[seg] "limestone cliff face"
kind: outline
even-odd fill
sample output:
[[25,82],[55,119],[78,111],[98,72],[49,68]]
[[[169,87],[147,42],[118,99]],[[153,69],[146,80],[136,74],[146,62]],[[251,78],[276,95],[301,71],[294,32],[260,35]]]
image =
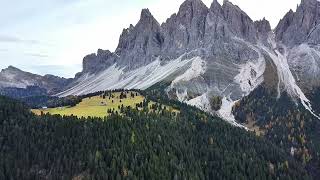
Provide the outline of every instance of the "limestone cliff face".
[[[84,61],[84,71],[80,73],[72,84],[72,89],[64,94],[85,93],[106,88],[147,88],[146,83],[141,85],[144,81],[151,85],[162,80],[171,81],[178,78],[170,87],[170,91],[175,91],[176,95],[186,92],[195,96],[209,92],[213,94],[223,95],[226,94],[235,99],[241,98],[247,92],[233,79],[238,75],[242,65],[247,63],[252,60],[258,60],[260,56],[258,52],[250,46],[255,46],[260,40],[260,36],[266,38],[271,29],[268,21],[266,20],[255,22],[243,11],[237,6],[228,1],[224,1],[223,5],[214,0],[209,8],[200,0],[186,0],[180,7],[178,12],[173,15],[160,25],[156,20],[148,9],[142,10],[139,22],[135,26],[131,25],[128,29],[124,29],[120,37],[118,47],[114,53],[107,52],[108,56],[99,57],[99,53],[87,56]],[[178,58],[181,60],[179,68],[173,70],[168,73],[166,72],[157,74],[156,71],[168,64],[175,62]],[[113,83],[109,85],[107,79],[118,79]],[[195,62],[185,63],[189,60],[198,60]],[[248,83],[248,80],[241,80],[241,83]],[[155,69],[148,69],[149,65]]]
[[299,85],[307,92],[311,90],[320,86],[320,82],[319,78],[320,72],[320,55],[319,51],[320,37],[320,2],[316,0],[302,0],[295,13],[291,9],[279,23],[275,30],[275,34],[277,41],[287,47],[287,53],[288,61],[291,71],[293,71],[295,75],[295,79],[297,80]]
[[117,54],[118,58],[118,65],[123,66],[127,66],[128,69],[133,69],[149,63],[156,57],[159,56],[163,43],[163,36],[161,32],[161,28],[159,23],[157,21],[152,15],[148,9],[143,9],[141,13],[140,19],[136,26],[131,26],[127,29],[125,29],[120,37],[119,43],[115,53]]
[[84,94],[108,89],[127,88],[145,89],[159,82],[165,82],[170,85],[165,89],[170,95],[180,100],[199,107],[207,111],[212,112],[209,101],[211,97],[216,96],[224,97],[222,109],[218,112],[228,119],[232,119],[231,112],[232,103],[248,95],[262,84],[268,84],[268,88],[273,88],[280,94],[285,91],[293,98],[307,101],[305,94],[315,88],[320,87],[320,58],[319,35],[320,29],[319,2],[315,0],[303,0],[296,11],[289,11],[274,30],[270,28],[270,23],[265,19],[254,21],[243,11],[237,6],[226,0],[221,4],[214,0],[209,8],[200,0],[184,0],[177,13],[173,14],[164,23],[159,24],[149,10],[144,8],[141,12],[140,19],[136,25],[131,25],[121,33],[117,49],[113,52],[101,50],[84,58],[83,69],[59,96]]
[[302,43],[306,43],[319,44],[320,42],[319,32],[320,28],[319,29],[320,17],[320,2],[317,0],[302,0],[301,4],[298,7],[296,13],[291,10],[287,13],[285,17],[281,20],[279,24],[276,28],[276,36],[278,40],[287,45],[291,47],[295,45],[298,45]]
[[[254,23],[247,14],[238,7],[230,2],[226,1],[221,5],[215,0],[209,9],[201,0],[186,0],[180,7],[178,12],[172,15],[167,21],[160,25],[148,9],[143,9],[139,21],[135,26],[131,25],[128,29],[124,29],[120,37],[118,47],[114,53],[107,51],[99,50],[98,54],[93,54],[89,55],[84,58],[83,73],[95,73],[100,72],[106,69],[116,62],[118,66],[123,67],[127,70],[132,70],[155,61],[159,57],[163,60],[168,60],[176,58],[185,53],[202,48],[209,48],[214,42],[228,41],[235,37],[241,38],[253,43],[257,42],[259,31],[268,32],[271,28],[267,26],[260,26],[258,30]],[[269,23],[265,19],[264,23]]]

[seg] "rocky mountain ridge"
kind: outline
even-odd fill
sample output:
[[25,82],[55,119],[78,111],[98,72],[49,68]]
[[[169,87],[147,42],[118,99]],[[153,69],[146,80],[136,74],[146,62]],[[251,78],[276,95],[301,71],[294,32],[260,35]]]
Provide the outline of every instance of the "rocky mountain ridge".
[[[313,38],[312,34],[317,32],[317,17],[319,2],[315,0],[303,0],[296,12],[290,11],[279,23],[273,34],[269,22],[265,19],[254,22],[248,15],[237,6],[226,0],[221,6],[216,0],[214,0],[209,8],[200,0],[186,0],[180,7],[178,12],[174,14],[160,25],[148,9],[142,10],[139,22],[135,26],[131,25],[128,29],[124,29],[119,41],[119,45],[114,53],[108,52],[108,56],[103,59],[94,57],[90,61],[90,57],[85,58],[84,69],[88,69],[86,64],[91,64],[93,68],[83,72],[77,77],[68,90],[58,95],[80,94],[92,92],[98,90],[113,88],[147,88],[158,82],[165,81],[172,82],[166,91],[178,99],[197,106],[211,112],[210,101],[211,96],[223,96],[225,104],[230,104],[219,113],[229,112],[232,102],[236,101],[247,95],[264,81],[266,67],[272,72],[278,74],[278,88],[279,94],[284,91],[289,91],[293,98],[303,98],[303,102],[308,100],[303,94],[318,86],[319,81],[314,74],[318,73],[319,48],[309,45],[311,41],[317,42],[317,38]],[[302,28],[304,31],[295,28],[301,16],[305,16]],[[307,60],[312,60],[313,64],[308,64],[301,60],[302,55],[307,56]],[[302,41],[304,32],[310,31],[308,41]],[[295,36],[298,40],[289,43],[290,36]],[[311,78],[312,84],[308,83]]]
[[[255,22],[243,11],[237,6],[226,0],[221,6],[216,0],[208,7],[200,0],[186,0],[180,7],[178,12],[173,15],[160,25],[152,15],[148,9],[142,10],[140,19],[136,26],[130,25],[129,29],[124,29],[119,41],[119,45],[114,53],[107,53],[110,55],[103,60],[91,55],[84,58],[84,71],[78,75],[68,90],[58,95],[81,94],[103,89],[122,88],[147,88],[158,82],[165,81],[172,82],[167,91],[176,96],[181,101],[190,101],[189,103],[200,106],[204,109],[210,111],[209,96],[216,95],[228,97],[229,101],[239,99],[262,82],[262,72],[264,68],[263,56],[253,47],[261,41],[266,40],[271,32],[270,23],[265,19]],[[244,77],[238,74],[241,72],[252,77]],[[88,71],[88,63],[97,68],[92,68]],[[98,61],[103,62],[100,67],[95,65]],[[204,97],[204,104],[197,101]]]
[[[139,22],[135,26],[131,25],[121,33],[117,49],[113,52],[99,49],[97,53],[86,56],[83,61],[83,71],[77,74],[71,82],[64,83],[67,87],[57,96],[79,95],[107,89],[128,88],[146,89],[160,82],[166,82],[170,84],[166,89],[168,95],[179,100],[198,107],[209,112],[217,113],[226,119],[233,122],[234,120],[231,110],[235,102],[250,94],[255,89],[263,83],[277,90],[279,95],[283,92],[288,92],[292,98],[301,102],[312,112],[312,104],[305,94],[320,86],[320,80],[317,78],[320,72],[320,49],[318,40],[319,2],[315,0],[303,0],[295,12],[290,10],[282,20],[273,32],[267,20],[254,21],[243,11],[237,6],[226,0],[222,5],[214,0],[209,8],[200,0],[186,0],[180,7],[178,12],[174,14],[161,24],[156,20],[148,9],[142,9]],[[213,96],[222,96],[222,105],[218,113],[213,111],[210,101]]]
[[25,88],[33,86],[37,86],[46,90],[48,94],[54,95],[64,89],[72,80],[58,77],[57,76],[49,75],[42,76],[23,71],[15,67],[11,66],[7,67],[9,68],[3,69],[0,73],[0,88]]

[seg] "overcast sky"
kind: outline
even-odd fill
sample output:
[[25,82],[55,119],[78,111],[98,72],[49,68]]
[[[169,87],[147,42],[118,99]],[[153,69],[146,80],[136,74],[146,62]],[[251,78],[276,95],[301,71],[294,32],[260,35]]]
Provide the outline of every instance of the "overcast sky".
[[[0,32],[0,69],[12,65],[27,71],[40,74],[52,74],[67,77],[73,77],[75,73],[81,71],[81,65],[83,57],[88,54],[96,52],[98,48],[114,51],[117,45],[120,34],[123,28],[127,27],[131,24],[136,24],[140,16],[140,12],[142,8],[149,8],[154,17],[161,23],[165,21],[172,14],[178,11],[179,7],[184,0],[27,0],[18,0],[14,1],[0,0],[0,21],[1,25]],[[246,12],[254,20],[262,19],[264,17],[269,20],[274,27],[289,9],[295,10],[300,0],[230,0]],[[202,0],[209,7],[213,0]],[[223,0],[218,0],[221,4]]]

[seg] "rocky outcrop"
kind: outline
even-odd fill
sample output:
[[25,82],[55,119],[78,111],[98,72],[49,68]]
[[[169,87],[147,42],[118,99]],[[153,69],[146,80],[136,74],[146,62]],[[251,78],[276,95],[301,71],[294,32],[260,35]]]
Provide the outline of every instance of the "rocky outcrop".
[[[209,9],[201,0],[186,0],[180,7],[178,12],[174,14],[164,23],[160,25],[148,9],[143,9],[139,21],[135,26],[131,25],[128,29],[124,29],[120,37],[118,47],[114,53],[107,51],[102,51],[103,53],[92,54],[85,57],[83,65],[83,72],[77,75],[77,78],[86,73],[98,73],[106,69],[116,62],[118,67],[122,67],[126,70],[132,70],[150,63],[154,61],[158,58],[162,61],[179,58],[182,54],[203,48],[208,48],[214,43],[219,43],[222,41],[236,37],[255,43],[257,40],[257,30],[253,22],[248,15],[237,6],[228,1],[221,5],[215,0],[214,0]],[[199,56],[199,53],[194,54]]]
[[178,13],[171,16],[166,22],[162,24],[162,28],[164,33],[164,45],[162,50],[162,54],[175,55],[183,53],[202,46],[205,33],[205,24],[207,15],[209,10],[204,3],[200,0],[186,0],[180,7]]
[[96,53],[88,55],[83,59],[83,72],[81,73],[93,73],[101,71],[107,68],[116,62],[117,56],[113,53],[109,52],[111,51],[99,49]]
[[[172,83],[166,89],[170,94],[180,100],[210,111],[210,103],[204,99],[214,96],[224,97],[222,108],[219,112],[232,122],[231,108],[234,102],[249,94],[256,88],[265,82],[280,94],[285,91],[292,97],[300,100],[305,103],[309,99],[303,94],[308,90],[319,86],[320,66],[320,49],[314,44],[319,44],[319,2],[315,0],[303,0],[296,12],[289,11],[273,32],[268,21],[264,19],[255,22],[243,11],[237,6],[226,0],[221,4],[214,0],[209,8],[200,0],[186,0],[181,6],[177,12],[160,25],[152,15],[148,9],[142,10],[139,22],[135,26],[131,25],[128,29],[124,29],[119,41],[119,45],[114,53],[108,51],[99,57],[99,53],[87,56],[84,63],[84,71],[78,75],[67,90],[59,94],[59,96],[74,94],[78,95],[106,89],[131,88],[145,89],[159,82]],[[307,108],[312,109],[309,104],[304,104]]]
[[[136,88],[140,87],[147,88],[145,84],[152,85],[150,82],[156,83],[157,79],[162,80],[168,76],[172,82],[179,75],[188,76],[192,84],[187,85],[186,82],[176,82],[171,88],[183,93],[187,89],[188,93],[199,95],[213,90],[215,94],[227,93],[235,99],[242,97],[243,93],[239,86],[238,82],[234,82],[234,78],[239,72],[239,66],[245,63],[249,60],[255,60],[259,58],[259,54],[247,44],[256,44],[258,39],[258,34],[267,33],[270,29],[266,20],[258,24],[257,28],[251,18],[237,6],[228,1],[221,5],[215,0],[214,0],[209,9],[201,0],[186,0],[180,7],[178,12],[167,19],[167,21],[160,26],[148,9],[142,10],[140,19],[136,26],[130,25],[129,29],[124,29],[119,41],[118,47],[110,60],[104,60],[104,62],[115,62],[115,66],[96,69],[96,76],[85,72],[78,76],[72,85],[77,87],[77,89],[73,89],[63,94],[82,93],[87,93],[102,88],[107,88],[104,79],[111,79],[107,82],[115,81],[121,83],[113,83],[112,88]],[[155,81],[148,78],[157,76],[152,72],[157,72],[157,69],[146,71],[147,67],[151,66],[155,68],[164,67],[179,58],[182,60],[202,59],[205,71],[200,74],[194,75],[194,73],[198,71],[192,70],[185,72],[188,68],[195,69],[191,66],[196,66],[197,62],[191,63],[181,62],[181,67],[171,71],[172,74],[159,74]],[[86,65],[86,67],[96,67],[95,61],[85,61],[92,62],[92,66]],[[140,82],[135,82],[140,79],[147,82],[142,86]],[[94,59],[97,55],[93,55]]]
[[277,40],[280,41],[286,45],[292,47],[304,43],[308,43],[319,44],[320,42],[319,33],[320,27],[319,29],[320,17],[320,2],[317,0],[302,0],[301,4],[297,7],[296,13],[290,10],[277,26],[275,31]]
[[285,32],[286,34],[286,32],[291,25],[293,21],[294,16],[294,12],[290,9],[291,10],[287,13],[286,14],[283,19],[281,19],[277,26],[275,30],[276,39],[279,41],[281,41],[283,38]]
[[253,22],[251,18],[243,11],[237,6],[232,4],[232,3],[227,0],[225,0],[223,6],[222,5],[224,17],[229,26],[230,31],[238,37],[245,39],[251,42],[255,42],[257,39],[256,33],[257,33]]
[[262,20],[256,21],[254,23],[256,29],[258,33],[258,37],[264,39],[262,40],[266,40],[263,38],[267,37],[272,30],[270,25],[269,21],[264,18]]
[[275,30],[275,34],[277,41],[285,46],[287,50],[286,54],[291,71],[295,73],[295,79],[298,83],[301,88],[307,93],[320,86],[319,76],[320,74],[320,50],[318,46],[320,43],[320,2],[317,0],[302,0],[300,5],[297,8],[296,12],[294,12],[291,9],[279,23]]
[[163,43],[164,39],[162,34],[160,25],[157,21],[152,15],[148,9],[143,9],[141,13],[140,19],[136,26],[131,25],[128,29],[124,29],[120,37],[119,43],[115,53],[118,57],[119,61],[117,61],[119,66],[127,66],[127,69],[133,69],[149,63],[156,57],[159,56]]

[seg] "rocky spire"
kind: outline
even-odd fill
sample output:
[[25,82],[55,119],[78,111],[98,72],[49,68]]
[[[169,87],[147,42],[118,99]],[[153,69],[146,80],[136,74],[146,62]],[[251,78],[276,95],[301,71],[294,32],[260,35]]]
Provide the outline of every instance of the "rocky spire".
[[83,73],[86,73],[93,74],[100,71],[104,70],[114,63],[115,59],[116,61],[116,57],[114,54],[107,50],[98,49],[97,53],[90,54],[84,57],[83,62]]
[[12,72],[21,72],[23,71],[15,67],[10,65],[10,66],[7,67],[7,68],[0,70],[3,72],[9,71]]
[[290,11],[287,13],[286,14],[283,19],[281,19],[277,26],[275,30],[276,38],[276,39],[281,40],[282,40],[283,36],[283,35],[286,31],[291,25],[293,21],[294,15],[294,13],[291,8]]
[[213,2],[212,2],[210,7],[210,11],[216,14],[222,14],[223,10],[222,11],[222,7],[217,0],[213,0]]
[[271,27],[269,21],[264,18],[262,20],[256,21],[254,23],[256,28],[258,32],[258,33],[265,34],[269,33],[271,31]]
[[180,6],[179,11],[177,14],[177,21],[184,26],[188,28],[197,28],[193,26],[197,25],[196,24],[203,20],[208,12],[208,7],[200,0],[187,0]]
[[261,20],[255,21],[254,24],[255,28],[257,32],[257,36],[261,44],[262,43],[266,45],[268,45],[268,39],[269,35],[272,31],[269,21],[264,18]]
[[200,0],[186,0],[180,7],[178,13],[173,15],[162,25],[165,35],[165,39],[164,43],[165,45],[164,50],[169,51],[173,54],[178,54],[176,53],[184,52],[190,49],[197,47],[203,38],[205,33],[205,22],[206,18],[209,8]]
[[223,6],[222,6],[224,18],[228,25],[230,31],[237,36],[253,42],[256,41],[256,30],[254,26],[254,24],[251,18],[243,11],[237,6],[233,4],[227,0],[225,0]]
[[145,19],[153,18],[153,17],[150,11],[148,10],[150,9],[142,9],[141,13],[140,20]]
[[120,37],[118,46],[116,50],[116,54],[120,57],[120,61],[118,61],[118,65],[128,64],[130,69],[140,65],[153,60],[151,57],[158,56],[162,46],[163,42],[163,37],[161,33],[161,29],[160,25],[157,20],[156,20],[148,9],[143,9],[141,12],[140,19],[136,25],[137,26],[131,26],[127,29],[124,30]]
[[291,10],[287,13],[285,17],[281,20],[276,28],[276,34],[277,40],[281,41],[288,46],[292,46],[306,42],[320,43],[320,38],[316,36],[320,33],[320,29],[318,26],[320,23],[320,2],[317,0],[302,0],[300,5],[298,7],[296,13]]

